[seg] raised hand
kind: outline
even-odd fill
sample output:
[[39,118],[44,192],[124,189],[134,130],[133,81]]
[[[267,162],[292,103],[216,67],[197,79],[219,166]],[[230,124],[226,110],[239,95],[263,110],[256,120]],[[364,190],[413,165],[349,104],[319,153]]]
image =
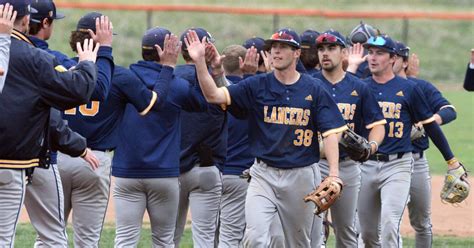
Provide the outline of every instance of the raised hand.
[[243,74],[252,74],[250,75],[256,74],[256,73],[258,69],[258,64],[260,56],[257,51],[257,49],[253,46],[246,50],[247,51],[244,59],[240,57],[239,58],[239,66]]
[[357,43],[350,48],[349,49],[348,60],[348,64],[347,71],[354,73],[356,72],[358,67],[367,59],[367,55],[364,55],[364,49],[362,45],[363,44]]
[[97,57],[97,53],[100,45],[100,43],[96,43],[96,45],[94,48],[94,43],[93,39],[85,39],[83,43],[83,46],[81,46],[80,42],[77,42],[76,45],[78,55],[79,59],[79,62],[89,60],[87,61],[91,61],[95,63]]
[[6,5],[0,5],[0,33],[3,34],[11,34],[11,33],[13,29],[13,24],[15,20],[17,15],[17,11],[13,11],[13,6],[8,3],[4,4]]
[[272,61],[271,54],[269,52],[262,50],[260,53],[261,57],[262,56],[264,63],[266,72],[270,72],[273,71]]
[[406,73],[408,77],[414,77],[416,78],[419,74],[420,69],[419,68],[419,60],[416,54],[414,52],[409,58],[408,63],[408,67]]
[[163,65],[169,66],[174,68],[176,66],[178,58],[179,52],[181,49],[181,43],[176,35],[172,34],[167,34],[165,37],[163,46],[164,46],[163,50],[159,45],[155,45],[155,48],[158,54],[160,59],[160,63]]
[[205,49],[206,49],[205,45],[206,41],[206,37],[203,37],[202,41],[200,41],[198,36],[196,32],[194,30],[190,30],[186,35],[185,39],[184,39],[187,50],[190,57],[194,62],[196,62],[201,59],[205,59]]
[[94,33],[90,28],[88,31],[93,40],[97,43],[99,43],[103,46],[112,46],[113,34],[113,25],[108,16],[101,16],[100,18],[96,18],[96,33]]
[[206,48],[205,52],[206,62],[211,68],[215,76],[216,72],[220,73],[224,71],[223,66],[223,60],[225,57],[225,55],[220,55],[217,49],[214,44],[210,43],[206,43]]
[[96,170],[99,166],[99,161],[93,152],[88,148],[86,148],[86,152],[84,156],[82,157],[86,162],[90,164],[92,170]]

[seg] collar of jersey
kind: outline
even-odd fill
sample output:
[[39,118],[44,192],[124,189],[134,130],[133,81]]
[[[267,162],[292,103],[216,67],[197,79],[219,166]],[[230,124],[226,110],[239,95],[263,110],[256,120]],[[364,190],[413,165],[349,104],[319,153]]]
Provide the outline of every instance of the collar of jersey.
[[19,40],[26,42],[34,46],[36,45],[26,36],[26,35],[15,29],[13,29],[11,36],[16,39]]

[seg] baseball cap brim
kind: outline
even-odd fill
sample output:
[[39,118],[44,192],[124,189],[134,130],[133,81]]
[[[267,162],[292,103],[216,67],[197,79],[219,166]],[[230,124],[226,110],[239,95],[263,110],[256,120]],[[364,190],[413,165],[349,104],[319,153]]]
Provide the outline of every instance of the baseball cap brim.
[[274,42],[278,42],[287,44],[293,47],[300,49],[301,47],[301,46],[296,44],[293,42],[287,40],[281,39],[267,39],[266,41],[265,39],[265,44],[264,48],[265,50],[269,50]]
[[65,18],[65,15],[63,13],[57,12],[56,13],[56,17],[53,19],[61,19]]
[[364,45],[363,43],[363,47],[366,49],[370,48],[371,47],[375,47],[383,50],[389,53],[397,53],[392,49],[390,49],[384,46],[383,46],[372,44],[365,43]]

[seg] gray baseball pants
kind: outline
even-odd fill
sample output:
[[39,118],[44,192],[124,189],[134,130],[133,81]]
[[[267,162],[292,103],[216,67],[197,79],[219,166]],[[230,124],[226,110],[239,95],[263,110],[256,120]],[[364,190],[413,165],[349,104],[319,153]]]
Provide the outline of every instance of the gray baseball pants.
[[237,175],[222,175],[222,183],[223,187],[220,214],[219,242],[218,247],[221,248],[229,248],[240,247],[245,228],[245,201],[248,185],[247,178],[242,178]]
[[269,166],[262,162],[258,162],[251,167],[250,172],[252,178],[248,189],[245,207],[246,221],[247,224],[244,237],[244,247],[268,247],[270,239],[270,227],[274,218],[279,218],[281,223],[284,234],[286,247],[310,247],[311,236],[315,215],[313,214],[314,204],[304,202],[303,198],[317,187],[321,181],[321,177],[318,165],[316,164],[300,168],[286,169],[280,169]]
[[51,164],[49,168],[47,169],[36,168],[33,175],[33,179],[32,183],[26,186],[25,202],[25,206],[32,224],[38,234],[35,243],[35,248],[44,247],[68,247],[68,242],[64,217],[64,198],[61,180],[58,169],[56,164]]
[[432,247],[432,236],[431,213],[431,179],[428,162],[425,156],[420,159],[420,153],[414,153],[413,156],[415,162],[411,181],[410,192],[410,196],[408,204],[409,217],[411,226],[413,227],[416,233],[415,238],[415,244],[417,248]]
[[[330,208],[331,217],[336,239],[336,247],[341,248],[357,247],[357,238],[358,234],[355,225],[355,219],[358,199],[361,182],[361,176],[360,163],[349,159],[341,160],[339,164],[339,176],[344,184],[342,195]],[[327,160],[320,159],[319,164],[323,179],[329,175],[329,166]]]
[[22,169],[17,170],[9,169],[0,169],[0,194],[1,198],[0,203],[0,247],[14,247],[15,233],[21,209],[24,200],[25,190],[25,184],[24,180],[25,176],[25,171]]
[[386,162],[374,161],[370,160],[361,164],[361,173],[362,179],[361,188],[359,196],[358,211],[362,238],[366,247],[400,247],[399,236],[401,218],[407,202],[409,193],[413,163],[412,153],[405,153],[402,157],[398,159],[396,154],[390,156],[390,161]]
[[115,247],[137,247],[140,238],[140,234],[145,210],[148,212],[151,225],[152,239],[153,247],[174,247],[174,243],[173,239],[174,235],[178,209],[179,195],[179,181],[177,177],[174,178],[116,178],[113,193],[115,203],[116,213],[115,217],[116,221],[116,228]]
[[74,233],[74,247],[98,247],[109,198],[110,183],[111,163],[113,152],[94,151],[93,151],[99,162],[99,168],[93,171],[88,163],[81,158],[74,158],[58,152],[58,166],[62,182],[64,194],[64,214],[66,222],[72,209],[72,218]]
[[178,213],[175,235],[174,236],[175,247],[179,247],[180,240],[183,234],[186,222],[189,207],[191,211],[192,221],[192,231],[194,247],[203,248],[214,247],[215,243],[215,239],[222,192],[222,181],[221,174],[217,167],[213,166],[207,167],[202,167],[196,166],[189,171],[180,175],[179,179],[180,185],[180,193]]

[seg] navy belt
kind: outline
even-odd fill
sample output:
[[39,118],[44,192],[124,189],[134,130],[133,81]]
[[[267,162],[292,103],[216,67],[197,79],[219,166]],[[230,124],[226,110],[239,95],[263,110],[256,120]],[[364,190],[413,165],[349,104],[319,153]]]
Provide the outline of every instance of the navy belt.
[[405,154],[405,152],[398,152],[400,153],[392,154],[386,154],[378,153],[374,154],[369,157],[369,160],[385,162],[388,162],[393,160],[402,158]]

